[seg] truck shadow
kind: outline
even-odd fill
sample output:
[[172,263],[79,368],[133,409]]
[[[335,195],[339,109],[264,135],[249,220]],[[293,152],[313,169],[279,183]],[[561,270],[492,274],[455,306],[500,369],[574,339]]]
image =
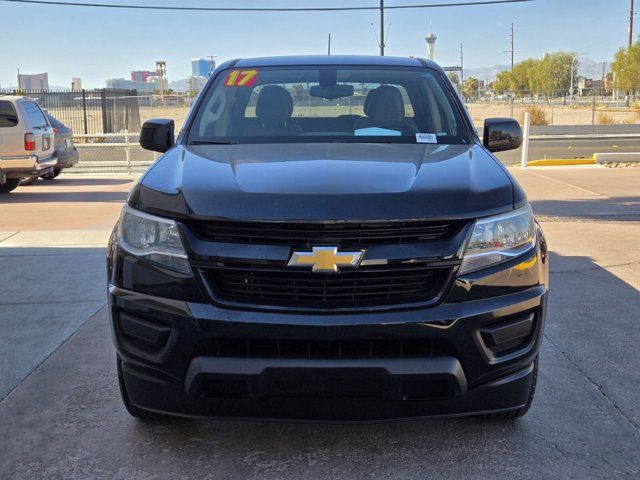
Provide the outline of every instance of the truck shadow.
[[0,204],[21,204],[58,202],[71,203],[95,203],[124,202],[130,189],[134,185],[134,180],[100,179],[88,179],[55,180],[51,182],[40,181],[33,185],[19,187],[11,193],[0,196]]
[[541,221],[627,221],[640,222],[640,196],[621,196],[603,199],[599,198],[592,200],[581,199],[577,200],[532,200],[531,204],[536,217]]

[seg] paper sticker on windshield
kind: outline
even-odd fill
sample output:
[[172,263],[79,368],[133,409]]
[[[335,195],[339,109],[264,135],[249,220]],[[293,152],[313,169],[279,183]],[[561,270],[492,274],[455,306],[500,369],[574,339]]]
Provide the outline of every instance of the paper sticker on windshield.
[[416,139],[417,143],[425,143],[434,144],[438,143],[437,135],[432,133],[416,133]]
[[232,70],[228,75],[225,81],[225,86],[231,87],[235,86],[244,87],[253,87],[256,83],[259,71],[255,69],[248,70]]

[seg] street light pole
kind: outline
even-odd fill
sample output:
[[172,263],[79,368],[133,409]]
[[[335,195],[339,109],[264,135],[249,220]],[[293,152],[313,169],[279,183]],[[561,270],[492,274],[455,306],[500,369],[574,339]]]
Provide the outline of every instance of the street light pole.
[[574,74],[575,62],[580,56],[580,54],[576,54],[573,58],[572,61],[571,66],[571,70],[570,91],[570,95],[572,101],[574,97]]

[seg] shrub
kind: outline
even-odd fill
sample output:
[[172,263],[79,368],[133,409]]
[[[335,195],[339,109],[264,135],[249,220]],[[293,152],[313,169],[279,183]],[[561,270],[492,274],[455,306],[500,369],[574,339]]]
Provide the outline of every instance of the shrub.
[[530,113],[531,121],[531,125],[549,125],[549,121],[547,118],[543,108],[535,105],[527,107],[521,115],[519,119],[521,124],[524,124],[524,113]]
[[598,112],[596,119],[596,124],[601,125],[605,125],[614,124],[615,122],[613,118],[611,116],[604,112]]

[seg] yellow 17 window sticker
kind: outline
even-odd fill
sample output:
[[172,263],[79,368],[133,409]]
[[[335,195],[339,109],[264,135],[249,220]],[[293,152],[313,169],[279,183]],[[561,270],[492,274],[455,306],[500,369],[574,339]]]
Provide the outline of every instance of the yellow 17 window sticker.
[[236,70],[231,71],[228,75],[225,81],[225,86],[229,87],[238,86],[250,87],[254,86],[257,80],[258,75],[259,71],[255,69],[247,70]]

